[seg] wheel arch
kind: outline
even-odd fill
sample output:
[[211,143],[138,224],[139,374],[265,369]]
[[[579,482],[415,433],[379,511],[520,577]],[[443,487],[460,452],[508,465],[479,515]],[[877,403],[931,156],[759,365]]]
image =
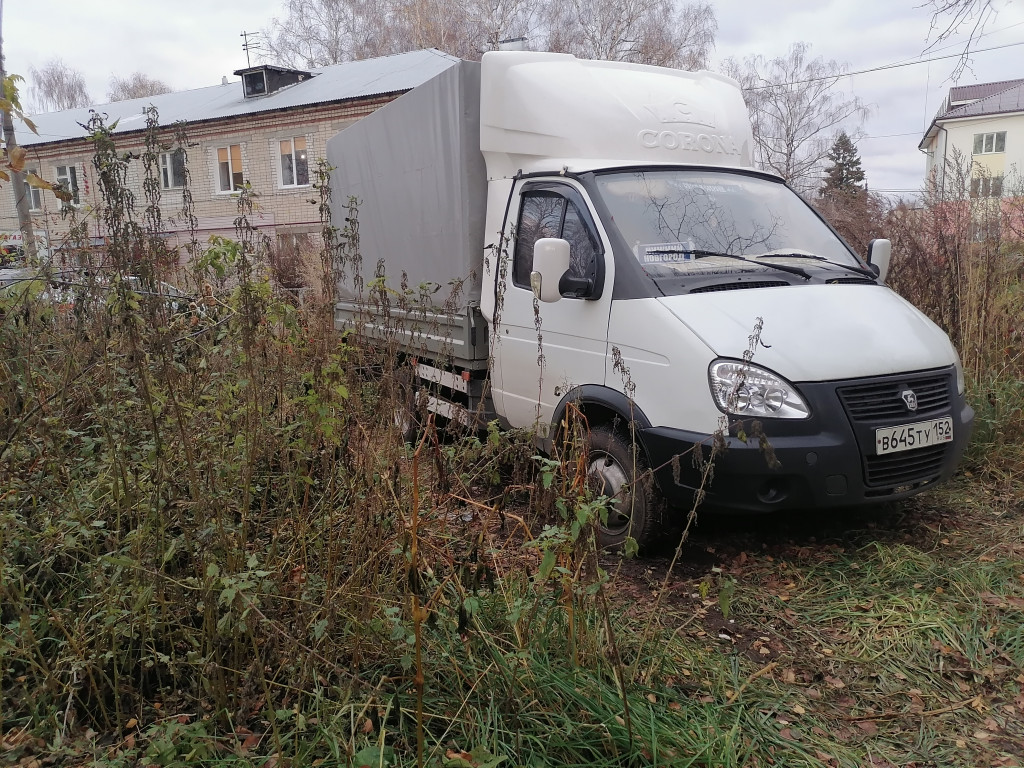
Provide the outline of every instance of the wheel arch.
[[633,425],[632,436],[646,456],[647,452],[642,436],[642,431],[653,426],[649,419],[633,400],[620,391],[601,385],[589,384],[572,387],[561,399],[553,411],[549,437],[543,441],[543,450],[550,454],[555,443],[560,437],[563,427],[563,422],[570,405],[579,409],[587,419],[588,425],[592,428],[599,425],[621,423],[626,430],[631,423]]

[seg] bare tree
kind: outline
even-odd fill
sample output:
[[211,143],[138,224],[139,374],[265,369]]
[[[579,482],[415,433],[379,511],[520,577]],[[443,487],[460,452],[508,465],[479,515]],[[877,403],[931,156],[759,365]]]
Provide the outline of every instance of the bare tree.
[[32,84],[29,89],[29,99],[32,112],[46,112],[85,107],[91,105],[91,98],[88,93],[84,77],[82,73],[70,67],[58,57],[50,60],[39,69],[30,66],[30,79]]
[[985,27],[994,19],[998,12],[993,6],[993,0],[929,0],[928,4],[933,10],[929,35],[930,43],[925,50],[929,50],[952,37],[965,28],[969,28],[968,37],[951,78],[956,82],[969,63],[970,48],[984,33]]
[[110,82],[110,89],[107,95],[108,100],[113,102],[146,97],[167,93],[173,90],[169,85],[162,81],[148,76],[140,72],[136,72],[124,78],[112,76]]
[[537,0],[286,0],[284,16],[273,19],[265,33],[267,57],[284,65],[312,68],[348,61],[432,47],[463,58],[478,59],[483,51],[495,48],[501,39],[529,35],[537,12]]
[[717,30],[717,21],[711,4],[700,2],[681,6],[673,0],[547,0],[544,10],[544,20],[548,31],[547,50],[572,53],[583,58],[613,60],[689,69],[706,69]]
[[816,175],[826,158],[830,146],[840,128],[859,123],[869,111],[857,97],[847,95],[837,87],[846,67],[832,60],[824,61],[821,57],[809,59],[810,44],[800,42],[792,45],[787,54],[769,61],[760,56],[747,57],[741,64],[731,59],[725,62],[724,70],[741,82],[753,125],[756,157],[761,167],[779,174],[800,192],[811,192],[816,186]]

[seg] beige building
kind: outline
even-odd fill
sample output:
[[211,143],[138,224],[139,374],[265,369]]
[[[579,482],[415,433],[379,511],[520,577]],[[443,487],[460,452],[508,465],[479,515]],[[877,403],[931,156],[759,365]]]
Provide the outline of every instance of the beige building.
[[950,89],[948,96],[918,146],[927,156],[926,172],[929,179],[933,177],[940,192],[953,183],[948,177],[949,164],[959,157],[965,163],[970,162],[970,196],[976,198],[1001,198],[1013,192],[1024,176],[1024,79],[1012,80],[955,87]]
[[[200,243],[215,234],[234,236],[238,188],[247,181],[259,198],[252,223],[281,250],[294,249],[321,228],[316,205],[310,203],[317,161],[324,156],[327,140],[342,129],[451,65],[452,57],[433,49],[354,62],[304,72],[264,65],[235,72],[243,79],[215,86],[92,107],[114,128],[119,151],[141,155],[144,150],[146,117],[143,111],[150,105],[156,107],[162,127],[159,178],[164,229],[169,243],[181,245],[189,240],[188,226],[180,214],[187,166]],[[68,228],[67,207],[73,207],[78,218],[86,222],[93,245],[102,246],[106,233],[98,212],[100,196],[92,160],[92,148],[83,125],[91,119],[88,108],[32,116],[38,133],[33,134],[23,123],[16,126],[19,143],[28,149],[27,168],[49,181],[60,182],[71,192],[72,202],[63,204],[52,192],[27,188],[35,232],[43,236],[51,252],[57,253]],[[12,187],[0,194],[0,233],[19,230]],[[142,163],[134,160],[127,180],[135,195],[137,219],[141,222],[145,205]],[[174,144],[173,123],[184,122],[188,142],[184,152]]]

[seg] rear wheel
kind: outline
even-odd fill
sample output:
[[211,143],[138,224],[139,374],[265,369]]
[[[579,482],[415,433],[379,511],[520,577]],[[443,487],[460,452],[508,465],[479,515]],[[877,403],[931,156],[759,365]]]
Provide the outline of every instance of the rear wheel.
[[634,442],[610,426],[599,426],[590,432],[588,454],[588,476],[594,491],[611,498],[606,521],[599,521],[598,543],[601,547],[615,550],[623,547],[628,537],[632,537],[642,550],[653,544],[660,531],[661,517],[661,501],[651,478],[647,461]]

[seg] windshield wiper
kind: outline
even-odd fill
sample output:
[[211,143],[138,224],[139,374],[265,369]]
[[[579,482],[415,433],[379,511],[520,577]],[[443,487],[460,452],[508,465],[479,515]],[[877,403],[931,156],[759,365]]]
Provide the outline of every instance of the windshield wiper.
[[[774,270],[797,275],[809,281],[812,276],[801,268],[787,265],[773,264],[768,265],[753,258],[709,250],[695,249],[689,249],[685,252],[692,254],[694,258],[718,257],[736,260],[763,267],[768,266]],[[680,253],[679,249],[648,249],[646,253]]]
[[797,251],[795,252],[771,252],[759,255],[753,258],[759,259],[768,258],[789,258],[808,259],[822,262],[831,266],[839,267],[858,274],[866,276],[872,279],[877,279],[877,275],[870,270],[833,261],[825,257],[814,254]]

